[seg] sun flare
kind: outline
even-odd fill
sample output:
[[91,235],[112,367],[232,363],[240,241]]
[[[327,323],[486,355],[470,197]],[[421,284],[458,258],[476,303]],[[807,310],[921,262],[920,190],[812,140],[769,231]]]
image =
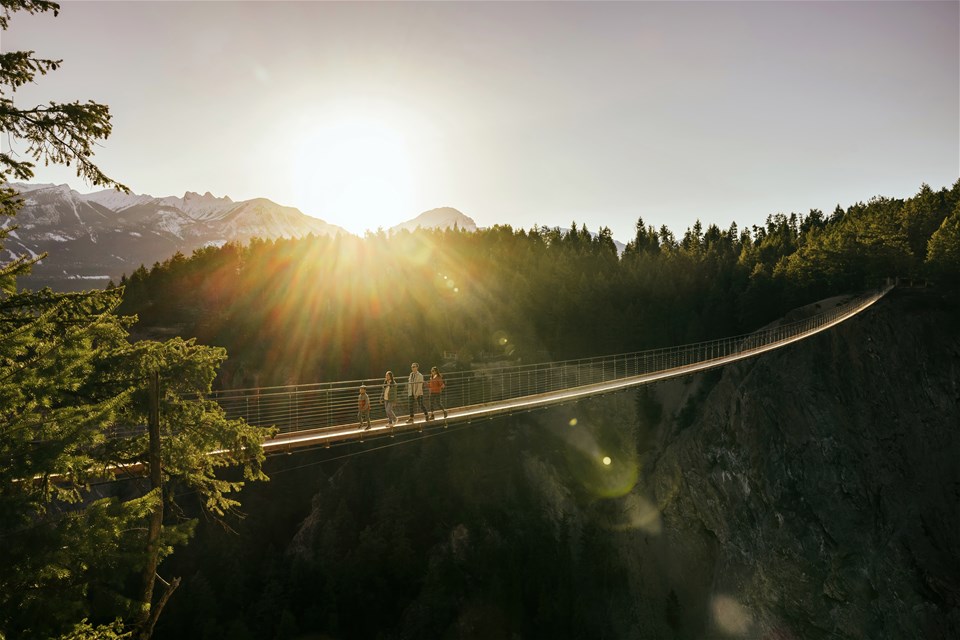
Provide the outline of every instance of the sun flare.
[[401,133],[375,120],[355,118],[336,121],[316,127],[299,139],[294,169],[298,201],[306,203],[304,212],[341,226],[360,235],[367,229],[388,228],[419,213],[412,210],[413,181],[410,156],[406,139]]

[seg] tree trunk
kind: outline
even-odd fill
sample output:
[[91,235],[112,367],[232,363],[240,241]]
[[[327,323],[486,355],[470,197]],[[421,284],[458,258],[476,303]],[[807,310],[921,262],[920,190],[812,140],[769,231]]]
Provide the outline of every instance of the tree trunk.
[[[156,577],[156,572],[159,561],[159,543],[164,513],[161,462],[159,407],[159,373],[155,371],[150,373],[149,408],[148,422],[149,444],[148,461],[150,473],[151,490],[157,493],[159,498],[157,505],[149,518],[146,548],[147,558],[142,577],[141,612],[137,620],[140,640],[149,640],[157,617],[151,614],[151,606]],[[161,607],[180,581],[176,581],[168,589],[158,606]]]

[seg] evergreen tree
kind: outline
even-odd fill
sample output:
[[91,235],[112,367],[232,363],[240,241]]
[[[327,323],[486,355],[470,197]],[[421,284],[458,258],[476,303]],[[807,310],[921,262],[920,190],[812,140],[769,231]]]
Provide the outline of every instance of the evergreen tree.
[[653,226],[645,227],[643,218],[641,216],[636,223],[636,231],[635,238],[628,243],[624,251],[624,256],[633,255],[654,254],[658,252],[660,247],[659,238],[657,232]]
[[[226,418],[219,406],[203,399],[226,352],[179,339],[163,343],[127,341],[127,330],[133,320],[115,315],[123,289],[70,293],[18,291],[16,281],[38,258],[20,256],[0,266],[0,545],[0,638],[90,638],[149,637],[157,616],[178,582],[174,579],[155,603],[154,592],[157,564],[191,533],[192,522],[164,525],[164,504],[173,500],[165,488],[172,482],[191,488],[211,513],[222,514],[237,503],[227,495],[241,486],[240,479],[229,481],[215,475],[219,466],[241,464],[245,479],[261,479],[263,430]],[[0,219],[14,216],[21,203],[7,180],[31,180],[36,161],[75,165],[78,175],[94,184],[126,190],[92,163],[93,145],[110,134],[109,108],[89,101],[19,108],[12,99],[17,88],[59,67],[61,61],[36,58],[31,51],[0,53],[0,125],[10,138],[25,145],[24,157],[11,151],[0,153]],[[124,470],[148,469],[152,488],[134,497],[95,499],[94,482]],[[0,0],[0,30],[6,30],[13,11],[58,12],[58,4],[42,0]],[[0,230],[0,245],[14,228]]]
[[951,215],[944,220],[938,230],[931,235],[927,247],[926,269],[928,274],[935,278],[939,278],[947,282],[955,282],[960,281],[960,204],[958,204]]

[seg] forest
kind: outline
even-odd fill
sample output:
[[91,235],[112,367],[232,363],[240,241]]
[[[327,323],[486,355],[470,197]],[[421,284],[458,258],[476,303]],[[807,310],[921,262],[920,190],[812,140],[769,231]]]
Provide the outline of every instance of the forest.
[[200,249],[188,257],[181,254],[123,277],[121,314],[137,316],[134,335],[177,334],[226,348],[229,356],[217,384],[234,388],[377,377],[390,368],[404,370],[410,361],[440,363],[456,353],[456,367],[490,359],[535,362],[624,352],[675,345],[750,332],[796,306],[841,293],[859,293],[892,277],[951,284],[960,275],[960,182],[936,192],[924,183],[916,195],[905,200],[879,197],[825,215],[820,211],[770,215],[764,225],[747,228],[693,225],[680,236],[637,220],[636,234],[619,257],[607,227],[595,234],[574,222],[568,232],[555,228],[514,229],[503,224],[471,233],[455,229],[368,233],[365,237],[316,237],[257,241]]
[[[762,228],[690,228],[678,239],[670,230],[637,223],[637,234],[619,257],[607,229],[594,234],[574,223],[570,231],[500,227],[473,232],[431,230],[341,238],[264,241],[206,249],[139,270],[124,280],[123,312],[140,317],[135,333],[174,331],[229,350],[218,384],[243,386],[368,377],[415,359],[439,362],[452,351],[460,368],[490,360],[572,358],[695,341],[750,331],[798,306],[841,293],[859,293],[892,277],[929,290],[954,291],[960,282],[960,182],[936,192],[925,185],[905,201],[877,197],[829,215],[772,215]],[[637,587],[637,568],[623,559],[625,539],[635,550],[657,538],[644,529],[621,532],[616,522],[630,495],[601,499],[590,489],[591,466],[549,424],[558,418],[557,416],[503,418],[489,426],[381,451],[315,452],[267,462],[271,483],[244,490],[247,518],[232,521],[230,533],[214,522],[201,522],[195,542],[171,560],[171,571],[188,576],[182,592],[158,627],[159,638],[191,633],[207,638],[380,637],[714,637],[684,579],[664,569],[647,578],[666,585]],[[602,440],[640,461],[657,447],[646,427],[668,417],[653,391],[642,390],[556,412],[578,416]],[[692,428],[707,392],[721,377],[716,373],[703,377],[704,389],[675,416],[675,429]],[[567,511],[551,515],[542,488],[555,482],[569,492]],[[821,637],[808,619],[798,619],[791,627]],[[676,530],[656,544],[681,544],[686,535]]]

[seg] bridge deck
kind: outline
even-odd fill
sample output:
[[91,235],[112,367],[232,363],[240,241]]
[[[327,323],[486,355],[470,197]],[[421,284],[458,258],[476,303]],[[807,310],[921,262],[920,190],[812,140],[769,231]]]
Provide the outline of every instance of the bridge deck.
[[[789,345],[831,328],[868,308],[893,288],[889,285],[880,291],[851,299],[843,304],[801,321],[782,325],[743,336],[667,349],[613,356],[571,363],[547,363],[530,367],[471,372],[474,378],[489,381],[492,377],[536,374],[534,382],[525,386],[504,385],[499,388],[500,396],[486,401],[448,405],[448,418],[426,421],[419,415],[412,424],[401,423],[389,428],[384,417],[372,421],[369,430],[363,430],[355,420],[314,428],[300,428],[299,404],[296,421],[264,444],[265,451],[270,454],[351,441],[415,432],[561,404],[671,378],[682,376],[721,366]],[[354,402],[359,384],[326,388],[326,414],[343,413],[344,403]],[[257,395],[245,394],[228,396],[223,403],[229,415],[237,397],[243,398],[249,410],[250,398],[262,399],[261,390],[255,390]],[[598,381],[549,389],[551,380],[592,380],[599,376]],[[305,388],[298,391],[282,391],[286,394],[316,394],[316,389]],[[318,415],[318,406],[311,405],[304,415]],[[471,393],[463,393],[457,398],[470,398]],[[289,420],[289,411],[278,415]],[[547,391],[523,392],[546,387]],[[334,390],[343,397],[334,400]],[[244,417],[253,422],[250,412]],[[644,369],[652,364],[653,370]]]

